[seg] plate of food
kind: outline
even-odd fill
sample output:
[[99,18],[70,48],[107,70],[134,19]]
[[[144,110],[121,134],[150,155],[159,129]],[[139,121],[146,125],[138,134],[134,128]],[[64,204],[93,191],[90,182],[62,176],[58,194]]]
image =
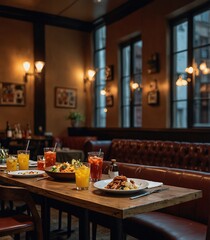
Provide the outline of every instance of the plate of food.
[[18,171],[11,171],[7,173],[9,175],[13,177],[31,178],[33,177],[42,176],[45,172],[46,171],[36,170],[20,170]]
[[108,179],[99,181],[94,183],[94,187],[95,187],[100,190],[111,193],[120,194],[131,194],[147,188],[149,184],[148,181],[134,178],[128,178],[125,176],[118,176],[113,179]]
[[62,180],[68,180],[75,179],[75,177],[74,164],[66,162],[62,163],[57,163],[56,165],[49,167],[45,168],[45,172],[51,177],[55,179]]

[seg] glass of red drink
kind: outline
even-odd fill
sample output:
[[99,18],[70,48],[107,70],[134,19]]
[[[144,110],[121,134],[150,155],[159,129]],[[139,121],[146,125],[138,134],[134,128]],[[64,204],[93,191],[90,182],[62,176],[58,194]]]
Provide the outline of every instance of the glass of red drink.
[[45,166],[45,160],[43,155],[38,155],[37,158],[37,169],[40,170],[44,170]]
[[45,167],[49,167],[55,165],[56,161],[56,151],[55,153],[54,148],[53,148],[47,147],[49,148],[44,148],[44,153],[45,163]]
[[90,171],[91,181],[94,182],[100,180],[102,176],[102,169],[104,153],[102,152],[88,152],[88,161],[90,164]]

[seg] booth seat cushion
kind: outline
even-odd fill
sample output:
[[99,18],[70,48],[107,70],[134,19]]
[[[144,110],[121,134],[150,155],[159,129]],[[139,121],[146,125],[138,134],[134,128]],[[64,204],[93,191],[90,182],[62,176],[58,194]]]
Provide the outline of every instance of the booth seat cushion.
[[125,233],[134,237],[138,239],[154,240],[194,240],[192,239],[201,240],[205,240],[206,238],[207,226],[198,222],[192,221],[188,219],[182,218],[159,212],[151,212],[137,215],[134,217],[130,217],[124,220],[124,226],[123,226]]

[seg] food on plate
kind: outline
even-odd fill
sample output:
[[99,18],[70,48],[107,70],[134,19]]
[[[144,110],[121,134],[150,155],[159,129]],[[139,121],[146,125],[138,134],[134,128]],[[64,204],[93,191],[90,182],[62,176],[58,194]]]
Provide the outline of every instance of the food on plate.
[[18,173],[18,174],[23,175],[36,175],[40,173],[37,171],[27,171],[23,172],[25,171],[21,171],[19,172]]
[[57,164],[53,166],[52,167],[50,171],[54,172],[67,173],[74,173],[75,171],[75,164],[80,164],[80,161],[78,160],[73,159],[72,162],[73,163],[66,162],[62,162],[64,163]]
[[130,190],[137,189],[140,187],[133,181],[135,180],[130,179],[128,180],[126,176],[117,176],[106,186],[105,187],[106,189],[123,190]]

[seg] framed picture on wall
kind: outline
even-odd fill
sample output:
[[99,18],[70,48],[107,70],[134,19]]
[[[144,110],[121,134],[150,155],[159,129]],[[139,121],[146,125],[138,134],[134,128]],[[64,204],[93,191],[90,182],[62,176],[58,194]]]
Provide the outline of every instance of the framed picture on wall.
[[59,87],[55,87],[55,107],[62,108],[76,108],[77,100],[77,89],[71,88]]
[[106,81],[110,81],[114,79],[114,66],[113,65],[109,65],[108,67],[107,65],[105,69]]
[[114,99],[113,95],[108,95],[110,96],[106,96],[106,107],[113,107],[114,105]]
[[5,82],[1,82],[0,85],[0,105],[3,106],[24,106],[25,104],[25,94],[26,96],[25,90],[25,86],[24,84],[10,83]]
[[158,105],[159,103],[159,91],[155,90],[153,91],[149,91],[148,94],[148,104],[151,105]]

